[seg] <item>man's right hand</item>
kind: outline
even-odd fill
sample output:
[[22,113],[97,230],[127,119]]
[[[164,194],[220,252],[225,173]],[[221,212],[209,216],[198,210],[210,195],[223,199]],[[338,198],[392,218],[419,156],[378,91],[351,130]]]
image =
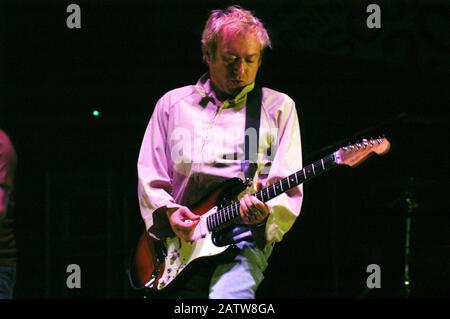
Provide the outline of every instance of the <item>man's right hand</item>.
[[167,209],[167,215],[172,229],[177,236],[182,239],[187,241],[192,238],[192,233],[199,221],[200,216],[196,215],[190,211],[187,207],[184,206],[179,208],[171,208]]

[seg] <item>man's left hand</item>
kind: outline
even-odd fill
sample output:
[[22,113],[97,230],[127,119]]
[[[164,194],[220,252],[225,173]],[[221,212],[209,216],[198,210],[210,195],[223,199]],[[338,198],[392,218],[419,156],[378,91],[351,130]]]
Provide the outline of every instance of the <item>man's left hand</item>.
[[243,198],[241,198],[240,203],[240,216],[244,223],[251,225],[259,224],[267,218],[270,213],[270,209],[269,206],[255,197],[248,194],[245,194]]

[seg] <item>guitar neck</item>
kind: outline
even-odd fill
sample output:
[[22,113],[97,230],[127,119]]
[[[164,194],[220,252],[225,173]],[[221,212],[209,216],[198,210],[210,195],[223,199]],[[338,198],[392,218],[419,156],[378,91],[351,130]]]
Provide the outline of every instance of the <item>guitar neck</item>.
[[[278,196],[292,188],[297,186],[337,166],[335,153],[332,153],[298,171],[290,176],[286,177],[275,183],[256,192],[253,195],[261,201],[266,202]],[[209,230],[213,230],[239,217],[240,203],[241,202],[237,201],[229,205],[220,209],[214,214],[208,216],[207,224]]]

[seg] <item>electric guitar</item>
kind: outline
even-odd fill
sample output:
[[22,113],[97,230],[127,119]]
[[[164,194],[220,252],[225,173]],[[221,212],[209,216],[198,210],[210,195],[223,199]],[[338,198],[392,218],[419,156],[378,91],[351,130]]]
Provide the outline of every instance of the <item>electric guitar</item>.
[[[175,236],[158,241],[152,240],[145,230],[140,237],[128,271],[130,285],[137,290],[144,290],[148,292],[156,292],[163,289],[173,282],[191,262],[199,258],[217,255],[225,251],[230,245],[220,245],[217,236],[226,225],[241,223],[239,208],[239,201],[235,200],[237,195],[246,189],[247,185],[239,178],[232,178],[224,182],[214,191],[197,204],[189,208],[195,214],[199,215],[200,219],[194,230],[190,241],[183,240]],[[310,179],[335,167],[342,165],[354,167],[360,164],[373,154],[384,155],[390,150],[390,143],[386,138],[382,137],[377,139],[363,140],[359,143],[343,147],[285,178],[253,194],[260,200],[265,202]]]

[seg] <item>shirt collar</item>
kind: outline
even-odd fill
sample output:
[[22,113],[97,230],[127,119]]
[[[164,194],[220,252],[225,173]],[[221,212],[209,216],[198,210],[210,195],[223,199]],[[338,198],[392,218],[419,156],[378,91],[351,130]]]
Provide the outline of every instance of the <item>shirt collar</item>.
[[245,101],[248,93],[254,89],[255,84],[254,82],[244,87],[239,94],[238,94],[232,99],[226,99],[220,106],[220,101],[218,101],[212,89],[211,82],[209,75],[209,73],[206,73],[201,76],[196,85],[196,89],[201,96],[203,100],[207,100],[212,102],[213,104],[218,105],[222,108],[233,107]]

